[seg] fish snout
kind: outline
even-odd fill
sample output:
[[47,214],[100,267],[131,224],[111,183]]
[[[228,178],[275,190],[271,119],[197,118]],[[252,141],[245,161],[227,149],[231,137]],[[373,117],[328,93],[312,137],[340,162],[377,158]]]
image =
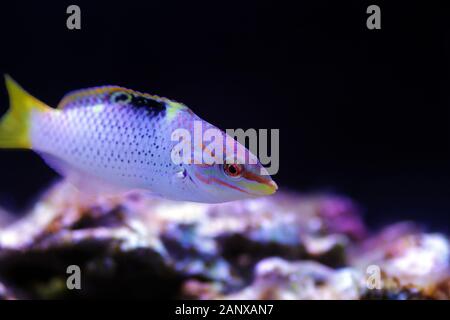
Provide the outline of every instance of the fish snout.
[[263,187],[261,189],[262,195],[270,195],[275,193],[278,189],[278,185],[270,178],[265,182],[262,182]]
[[278,185],[272,179],[270,176],[264,176],[266,177],[259,176],[258,179],[254,179],[253,183],[249,183],[247,184],[247,188],[253,193],[258,196],[264,196],[273,194],[277,191],[278,187]]

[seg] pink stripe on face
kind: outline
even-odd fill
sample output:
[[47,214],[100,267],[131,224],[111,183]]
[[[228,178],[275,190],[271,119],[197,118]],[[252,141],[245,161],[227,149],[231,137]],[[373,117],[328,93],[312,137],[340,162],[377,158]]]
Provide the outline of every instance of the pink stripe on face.
[[211,184],[211,182],[215,182],[219,184],[233,189],[247,194],[253,195],[255,195],[251,193],[238,187],[234,186],[223,181],[219,179],[213,177],[205,178],[198,173],[195,173],[195,176],[201,181],[207,184]]

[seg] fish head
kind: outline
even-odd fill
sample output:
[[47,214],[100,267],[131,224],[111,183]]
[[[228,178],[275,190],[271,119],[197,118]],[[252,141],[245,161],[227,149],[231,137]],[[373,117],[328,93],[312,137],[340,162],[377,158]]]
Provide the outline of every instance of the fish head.
[[266,196],[275,193],[278,187],[269,174],[267,170],[251,152],[234,140],[232,141],[239,147],[233,153],[231,157],[225,154],[222,161],[217,161],[211,164],[193,164],[189,166],[187,173],[196,187],[196,191],[204,202],[217,203]]

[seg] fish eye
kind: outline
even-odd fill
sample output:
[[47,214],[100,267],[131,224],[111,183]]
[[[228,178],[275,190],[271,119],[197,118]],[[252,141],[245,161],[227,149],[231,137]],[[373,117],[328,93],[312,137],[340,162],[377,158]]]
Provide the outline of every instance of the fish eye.
[[243,166],[240,164],[224,164],[223,166],[223,170],[226,175],[231,177],[236,178],[241,177],[243,172]]

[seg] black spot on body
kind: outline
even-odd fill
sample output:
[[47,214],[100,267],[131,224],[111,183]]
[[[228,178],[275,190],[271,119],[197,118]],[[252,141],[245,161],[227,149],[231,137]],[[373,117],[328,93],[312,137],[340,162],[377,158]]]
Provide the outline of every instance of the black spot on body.
[[115,102],[126,101],[128,98],[129,97],[125,94],[123,93],[117,96],[116,97]]
[[131,101],[131,105],[138,108],[148,108],[149,114],[149,115],[153,117],[158,115],[160,114],[164,115],[166,111],[166,106],[164,102],[162,102],[149,98],[142,96],[133,96]]

